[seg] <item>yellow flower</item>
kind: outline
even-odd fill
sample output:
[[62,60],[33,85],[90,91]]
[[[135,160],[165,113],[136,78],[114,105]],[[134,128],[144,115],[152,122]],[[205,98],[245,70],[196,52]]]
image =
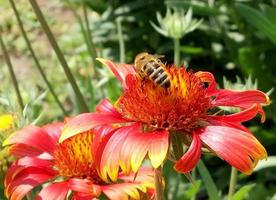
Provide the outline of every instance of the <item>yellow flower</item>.
[[13,114],[3,114],[5,115],[0,115],[0,131],[4,131],[11,128],[13,126],[14,118]]

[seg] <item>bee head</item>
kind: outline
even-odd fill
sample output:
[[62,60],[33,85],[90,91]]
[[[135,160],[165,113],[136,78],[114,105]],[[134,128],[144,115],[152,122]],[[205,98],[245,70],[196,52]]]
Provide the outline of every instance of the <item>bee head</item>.
[[143,53],[139,53],[138,56],[137,54],[134,61],[135,67],[139,61],[140,62],[146,58],[146,56],[150,55],[146,52],[141,52]]

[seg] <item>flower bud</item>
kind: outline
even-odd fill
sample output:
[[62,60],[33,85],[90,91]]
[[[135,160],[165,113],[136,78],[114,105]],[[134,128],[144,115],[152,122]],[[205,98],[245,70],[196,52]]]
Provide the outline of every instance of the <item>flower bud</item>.
[[155,24],[151,22],[151,24],[154,28],[156,31],[165,36],[168,37],[175,39],[179,39],[183,37],[186,34],[193,31],[201,24],[202,20],[197,20],[192,18],[192,11],[191,7],[185,14],[183,9],[173,9],[173,10],[168,8],[165,16],[163,19],[159,12],[155,15],[157,15],[157,20],[160,26],[160,27]]

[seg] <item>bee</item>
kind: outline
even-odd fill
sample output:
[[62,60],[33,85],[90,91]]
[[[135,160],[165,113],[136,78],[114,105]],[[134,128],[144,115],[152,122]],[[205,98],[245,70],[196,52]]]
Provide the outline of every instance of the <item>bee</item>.
[[165,66],[160,59],[160,58],[164,57],[160,55],[154,55],[144,52],[138,54],[135,58],[134,64],[137,72],[139,76],[143,79],[147,78],[154,82],[155,84],[164,88],[169,88],[170,86],[170,82],[169,77],[166,71],[165,70]]

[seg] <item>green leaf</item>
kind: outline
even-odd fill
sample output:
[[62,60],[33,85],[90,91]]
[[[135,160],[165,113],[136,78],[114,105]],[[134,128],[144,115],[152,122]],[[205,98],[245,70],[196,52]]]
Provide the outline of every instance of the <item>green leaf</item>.
[[219,10],[215,8],[210,7],[208,4],[204,3],[198,1],[194,2],[179,0],[166,0],[165,3],[167,5],[171,7],[178,7],[176,8],[182,7],[186,9],[187,10],[191,7],[194,13],[196,14],[210,16],[215,16],[223,14],[225,14]]
[[202,160],[200,160],[197,166],[197,167],[202,178],[202,180],[204,184],[208,194],[210,200],[218,200],[222,199],[220,198],[218,190],[208,170]]
[[276,167],[276,156],[270,156],[265,160],[258,161],[260,162],[258,164],[253,171],[255,172],[260,170],[263,169],[272,167]]
[[268,18],[259,11],[255,9],[250,7],[243,4],[236,4],[236,8],[240,15],[245,18],[247,22],[256,28],[262,33],[275,43],[276,43],[276,25],[271,22]]
[[185,191],[185,197],[188,199],[190,199],[194,197],[198,192],[199,191],[202,184],[203,183],[199,180],[196,180],[194,184],[190,184],[192,185]]
[[180,51],[186,54],[190,54],[193,55],[202,54],[206,52],[203,48],[199,47],[187,46],[181,46],[180,50],[182,50]]
[[268,5],[264,5],[261,7],[263,7],[266,17],[273,23],[274,23],[275,26],[276,24],[276,9]]
[[242,200],[247,196],[251,189],[252,189],[257,185],[255,184],[249,184],[251,185],[246,185],[242,187],[233,195],[232,200]]
[[250,47],[243,47],[238,50],[238,58],[240,66],[242,71],[249,75],[257,76],[260,71],[260,66],[262,65],[260,59],[259,54],[256,48]]

